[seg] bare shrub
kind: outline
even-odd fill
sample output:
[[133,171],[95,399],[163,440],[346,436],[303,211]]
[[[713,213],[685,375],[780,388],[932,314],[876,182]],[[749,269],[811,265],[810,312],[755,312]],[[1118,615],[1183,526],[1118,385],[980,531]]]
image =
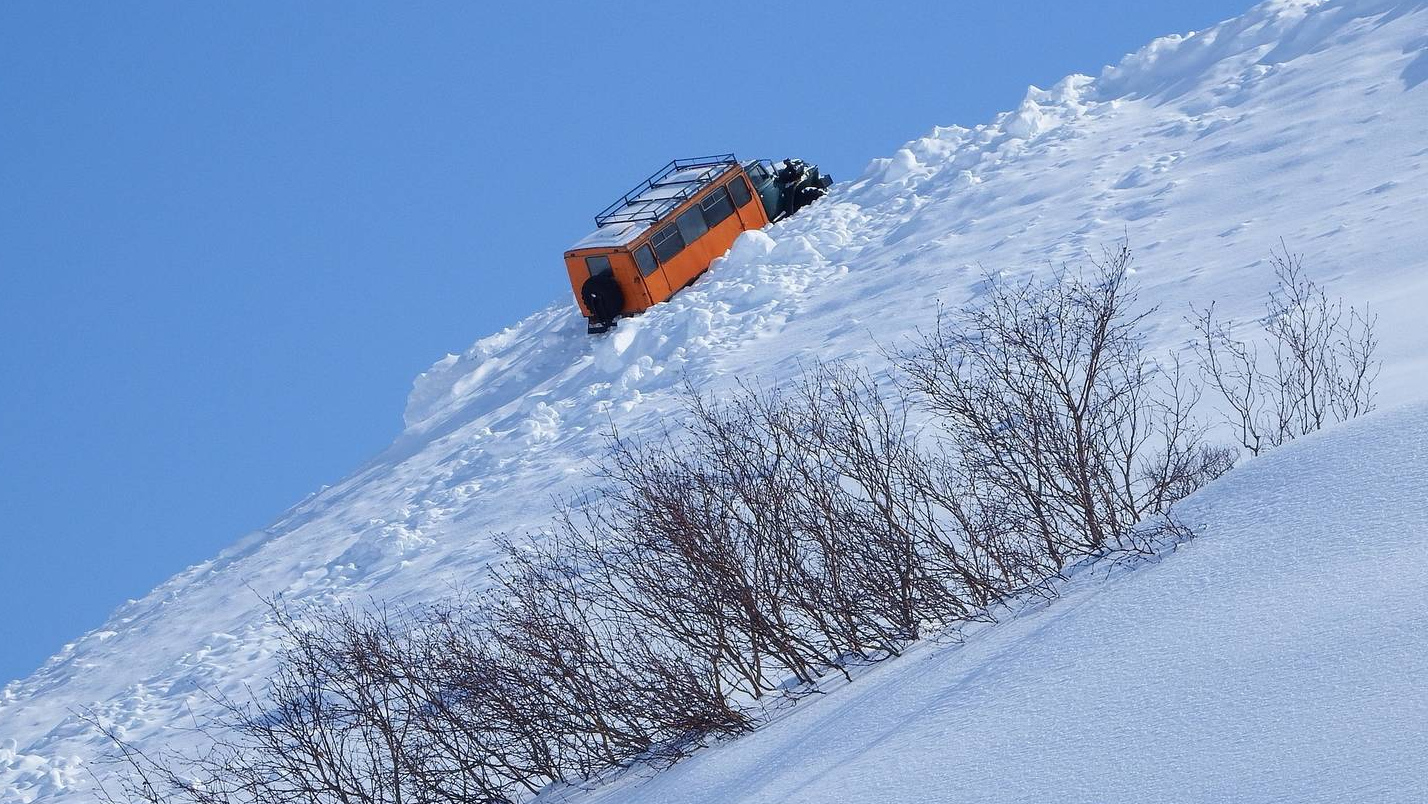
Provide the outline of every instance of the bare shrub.
[[354,802],[384,804],[415,798],[421,785],[420,772],[412,766],[417,721],[422,717],[401,690],[400,670],[386,662],[401,629],[381,615],[359,615],[343,609],[300,623],[281,608],[272,608],[288,646],[261,700],[215,699],[223,716],[193,730],[187,741],[193,748],[190,753],[174,752],[151,757],[125,745],[112,731],[105,730],[122,748],[122,757],[133,770],[122,793],[129,800],[207,804],[276,804],[280,802]]
[[1227,404],[1226,421],[1235,430],[1243,447],[1254,455],[1336,422],[1342,422],[1373,410],[1374,402],[1373,384],[1381,368],[1376,353],[1375,317],[1365,308],[1346,307],[1342,299],[1330,299],[1322,286],[1310,279],[1301,255],[1283,249],[1270,257],[1277,285],[1271,290],[1261,324],[1269,342],[1266,349],[1259,340],[1248,342],[1236,338],[1234,322],[1217,319],[1214,304],[1195,312],[1194,323],[1199,336],[1196,348],[1205,380],[1221,394]]
[[[757,697],[780,686],[787,675],[804,684],[850,660],[895,655],[926,628],[980,615],[1001,586],[986,568],[995,562],[971,558],[951,492],[909,428],[904,400],[886,398],[867,374],[839,366],[819,365],[806,372],[800,384],[788,392],[747,387],[722,403],[691,393],[687,398],[688,424],[683,438],[638,446],[616,440],[609,474],[614,483],[601,529],[620,542],[607,552],[622,557],[610,586],[635,590],[652,620],[677,623],[672,632],[707,635],[692,641],[720,652],[709,657],[736,690]],[[687,621],[695,612],[704,620],[698,629]]]
[[402,611],[337,609],[305,612],[300,619],[279,606],[272,609],[287,644],[265,689],[244,700],[216,699],[223,716],[193,729],[186,750],[150,755],[137,750],[94,714],[88,719],[112,739],[128,773],[119,792],[105,799],[170,804],[275,804],[282,802],[388,804],[413,800],[501,804],[522,801],[554,781],[578,783],[637,760],[674,761],[694,748],[703,737],[749,729],[751,719],[731,707],[691,665],[634,633],[587,621],[563,608],[572,598],[550,587],[554,565],[525,563],[508,570],[500,585],[511,594]]
[[569,540],[569,531],[554,533],[536,549],[523,549],[506,543],[507,561],[496,572],[498,589],[481,613],[485,622],[483,643],[494,647],[512,671],[510,683],[519,689],[529,715],[522,718],[532,742],[539,740],[550,746],[538,771],[549,778],[573,782],[590,778],[605,768],[622,767],[635,760],[674,760],[704,736],[742,732],[751,726],[751,718],[728,703],[708,664],[700,665],[696,655],[623,605],[592,578],[594,566],[586,562],[592,544]]
[[1141,330],[1148,311],[1137,311],[1136,293],[1128,281],[1131,252],[1126,246],[1108,252],[1088,276],[1060,270],[1045,281],[1010,282],[989,277],[985,295],[964,309],[940,316],[936,328],[898,358],[912,388],[936,415],[948,441],[960,487],[979,509],[1003,511],[1003,530],[1022,540],[1018,550],[1037,561],[1040,573],[1055,573],[1072,557],[1114,550],[1143,550],[1133,525],[1147,517],[1165,514],[1177,499],[1230,467],[1230,455],[1205,443],[1203,430],[1190,415],[1198,392],[1173,362],[1167,369],[1145,352]]
[[871,621],[886,624],[875,631],[882,639],[917,640],[926,624],[939,626],[984,615],[987,606],[998,599],[1023,559],[991,533],[994,526],[969,510],[931,443],[909,421],[912,404],[900,387],[882,388],[867,372],[836,364],[821,364],[806,373],[794,390],[790,414],[770,422],[785,433],[804,460],[799,488],[800,528],[828,576],[816,580],[829,591],[842,589],[822,604],[825,611],[856,612],[860,600]]

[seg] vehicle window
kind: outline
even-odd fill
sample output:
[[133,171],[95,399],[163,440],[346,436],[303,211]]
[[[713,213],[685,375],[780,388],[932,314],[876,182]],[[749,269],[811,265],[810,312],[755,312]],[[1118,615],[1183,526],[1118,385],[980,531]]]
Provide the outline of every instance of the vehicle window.
[[592,277],[600,273],[610,272],[612,269],[610,261],[608,256],[592,256],[585,258],[586,265],[590,275]]
[[676,224],[671,223],[657,231],[651,239],[650,243],[656,256],[662,264],[678,254],[684,248],[685,243]]
[[703,212],[706,223],[712,228],[730,216],[733,212],[733,206],[727,191],[724,187],[717,187],[711,194],[701,201],[700,206]]
[[760,182],[766,175],[764,167],[760,164],[757,163],[747,166],[747,170],[751,179],[756,183]]
[[728,188],[736,207],[741,207],[747,204],[752,198],[751,192],[745,179],[741,175],[728,184]]
[[676,223],[686,244],[692,243],[709,230],[701,210],[697,207],[692,207],[677,218]]
[[634,257],[642,275],[647,277],[651,275],[658,267],[655,257],[649,245],[644,245],[635,250]]

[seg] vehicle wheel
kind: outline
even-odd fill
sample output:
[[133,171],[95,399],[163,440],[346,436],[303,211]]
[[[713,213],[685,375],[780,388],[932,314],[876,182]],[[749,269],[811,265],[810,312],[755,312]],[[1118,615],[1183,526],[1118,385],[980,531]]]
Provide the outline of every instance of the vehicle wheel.
[[602,272],[587,279],[581,288],[581,298],[594,320],[606,325],[612,323],[622,310],[625,302],[624,295],[615,278],[610,272]]

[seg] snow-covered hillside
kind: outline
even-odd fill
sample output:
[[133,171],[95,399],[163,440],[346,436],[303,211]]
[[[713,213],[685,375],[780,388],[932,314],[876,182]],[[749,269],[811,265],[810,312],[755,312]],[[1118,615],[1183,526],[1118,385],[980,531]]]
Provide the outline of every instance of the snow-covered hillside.
[[1130,569],[1089,568],[1061,586],[1062,599],[980,631],[961,646],[924,645],[896,662],[885,662],[833,695],[816,697],[760,731],[655,775],[635,774],[596,793],[549,797],[598,804],[810,804],[848,800],[914,804],[922,802],[1423,802],[1428,798],[1428,606],[1428,405],[1420,404],[1354,422],[1286,446],[1229,474],[1186,501],[1181,512],[1202,534],[1160,564]]
[[[1266,256],[1282,237],[1332,292],[1375,308],[1383,343],[1382,401],[1390,405],[1428,398],[1422,313],[1428,303],[1428,226],[1421,221],[1428,173],[1428,0],[1273,0],[1206,32],[1158,40],[1098,77],[1072,76],[984,126],[939,128],[907,145],[793,220],[747,236],[694,287],[602,338],[591,338],[567,299],[435,366],[415,381],[401,438],[371,463],[215,558],[176,576],[0,693],[0,802],[88,801],[90,762],[104,744],[74,713],[87,706],[143,744],[170,739],[172,725],[208,706],[200,688],[234,690],[264,677],[274,645],[255,591],[299,601],[430,598],[479,579],[494,553],[491,533],[524,531],[545,521],[552,497],[578,489],[611,421],[632,437],[659,427],[683,380],[713,392],[741,377],[788,377],[810,356],[878,363],[879,348],[930,322],[939,300],[957,303],[975,293],[983,269],[1028,273],[1080,259],[1125,235],[1135,249],[1143,296],[1161,303],[1154,335],[1167,348],[1184,342],[1186,304],[1217,300],[1229,315],[1254,315],[1270,282]],[[1345,713],[1357,702],[1351,685],[1304,682],[1318,672],[1358,673],[1360,663],[1314,665],[1317,643],[1215,664],[1198,652],[1223,644],[1187,637],[1135,655],[1168,664],[1162,687],[1116,675],[1141,666],[1104,664],[1139,633],[1162,633],[1196,617],[1175,602],[1189,594],[1228,630],[1255,634],[1293,613],[1278,603],[1349,567],[1370,569],[1387,553],[1423,577],[1422,536],[1394,516],[1422,516],[1386,496],[1373,517],[1351,515],[1370,490],[1345,497],[1343,523],[1363,537],[1332,542],[1333,556],[1284,564],[1277,530],[1251,539],[1249,501],[1279,487],[1264,478],[1359,450],[1384,449],[1384,461],[1421,462],[1422,444],[1405,440],[1391,456],[1374,427],[1408,436],[1425,418],[1410,412],[1371,420],[1241,469],[1195,503],[1215,537],[1131,579],[1117,579],[983,636],[960,652],[930,651],[888,666],[803,715],[749,740],[754,747],[824,722],[839,707],[873,706],[917,675],[954,722],[912,720],[922,740],[959,741],[962,720],[979,740],[1001,719],[1032,729],[1027,711],[1044,714],[1052,731],[1079,717],[1106,721],[1110,710],[1180,700],[1199,707],[1207,676],[1225,676],[1220,712],[1257,712],[1309,741],[1242,742],[1246,756],[1278,757],[1318,750],[1327,760],[1337,744],[1315,740],[1307,703]],[[1115,766],[1128,786],[1160,769],[1173,781],[1192,753],[1230,763],[1231,751],[1191,714],[1180,720],[1150,721],[1188,736],[1107,729],[1065,732],[1094,742],[1045,750],[1043,768],[1019,776],[1029,790],[1056,777],[1068,785]],[[714,750],[660,784],[690,784],[648,800],[678,800],[718,774],[751,773],[728,796],[770,801],[825,788],[770,767],[781,756],[743,747]],[[1410,652],[1424,606],[1406,595],[1391,607],[1339,610],[1354,618],[1366,652],[1390,645]],[[1217,568],[1241,563],[1271,574],[1287,595],[1211,594]],[[1022,694],[1070,666],[1110,674],[1103,685],[1087,679],[1071,709]],[[972,763],[965,779],[995,778],[1012,752],[1003,734],[981,749],[965,744],[936,762]],[[1218,788],[1202,785],[1135,796],[1129,787],[1104,787],[1102,798],[1211,800]],[[1275,662],[1283,664],[1286,712],[1253,709]],[[1423,475],[1405,470],[1390,475],[1401,495],[1424,497]],[[1361,721],[1335,715],[1343,744],[1389,738],[1358,732]],[[1398,725],[1425,724],[1421,697],[1392,709]],[[1034,648],[1041,662],[1024,671],[1002,653]],[[890,746],[907,745],[890,716],[866,726],[884,729]],[[857,743],[829,742],[829,758],[855,759]],[[1327,471],[1300,479],[1307,495],[1331,477]],[[880,774],[900,778],[895,751]],[[548,244],[553,271],[565,244]],[[945,783],[907,767],[906,778]]]

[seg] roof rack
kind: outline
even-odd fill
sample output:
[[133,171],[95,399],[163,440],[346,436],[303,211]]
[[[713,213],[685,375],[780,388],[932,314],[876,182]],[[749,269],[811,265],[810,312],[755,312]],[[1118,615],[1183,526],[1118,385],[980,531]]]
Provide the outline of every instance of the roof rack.
[[[646,221],[654,222],[680,203],[708,184],[730,166],[738,164],[733,153],[673,160],[595,216],[597,228],[612,224]],[[685,171],[707,168],[698,174],[685,175]],[[667,187],[669,192],[657,192]]]

